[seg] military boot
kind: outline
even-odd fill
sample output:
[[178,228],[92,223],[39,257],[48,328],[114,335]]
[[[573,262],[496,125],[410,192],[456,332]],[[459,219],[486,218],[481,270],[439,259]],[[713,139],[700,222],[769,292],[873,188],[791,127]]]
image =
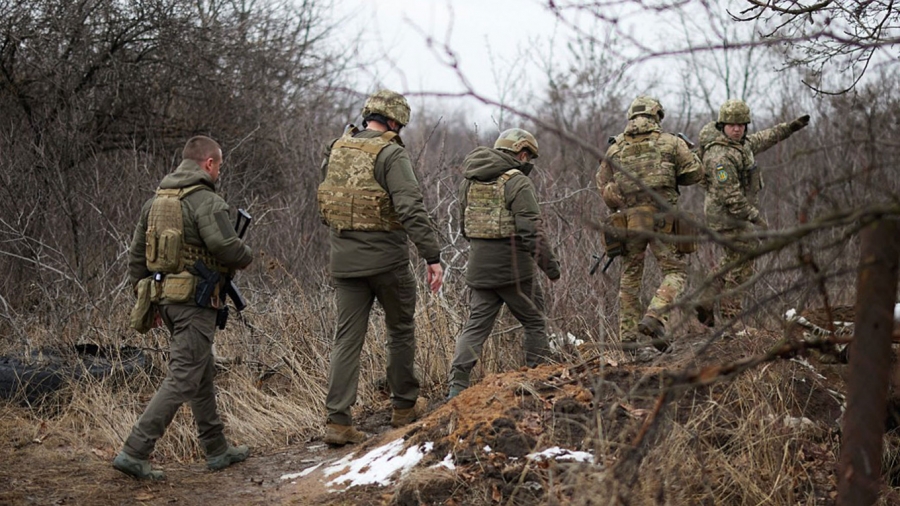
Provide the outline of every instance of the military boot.
[[455,385],[451,385],[447,396],[447,400],[453,399],[454,398],[460,394],[460,393],[466,388],[461,386]]
[[149,461],[133,457],[122,451],[114,458],[113,467],[117,470],[123,473],[138,479],[156,481],[161,481],[166,479],[164,471],[152,469]]
[[390,425],[395,428],[404,426],[417,420],[425,411],[425,398],[419,398],[414,406],[410,408],[393,409]]
[[449,384],[450,385],[447,400],[451,399],[455,397],[470,385],[470,373],[457,369],[451,369]]
[[324,439],[325,444],[335,445],[358,444],[364,442],[367,438],[366,434],[357,430],[352,426],[348,425],[342,425],[326,423],[326,433]]
[[236,446],[236,447],[229,444],[226,450],[220,454],[215,456],[207,457],[207,467],[211,470],[215,471],[223,469],[233,464],[246,460],[249,455],[249,449],[247,445]]
[[658,351],[665,352],[669,347],[669,343],[666,339],[666,334],[664,326],[662,322],[656,318],[646,314],[638,325],[638,330],[640,333],[652,338],[654,340],[653,345]]

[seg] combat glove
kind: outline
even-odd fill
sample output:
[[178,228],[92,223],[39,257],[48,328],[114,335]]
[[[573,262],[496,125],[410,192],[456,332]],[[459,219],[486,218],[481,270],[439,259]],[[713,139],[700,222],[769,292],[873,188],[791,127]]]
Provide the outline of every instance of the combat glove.
[[798,131],[805,127],[809,124],[810,117],[808,114],[799,117],[793,121],[789,124],[791,131],[794,132]]

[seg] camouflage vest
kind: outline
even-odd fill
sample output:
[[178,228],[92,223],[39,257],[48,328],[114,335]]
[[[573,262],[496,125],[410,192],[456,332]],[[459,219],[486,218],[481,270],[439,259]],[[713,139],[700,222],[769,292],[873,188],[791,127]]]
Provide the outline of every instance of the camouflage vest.
[[[675,144],[666,141],[658,131],[633,137],[624,135],[618,135],[614,146],[608,156],[616,166],[628,172],[643,183],[645,187],[655,191],[677,188],[675,164]],[[623,196],[627,207],[642,205],[656,205],[652,197],[643,190],[636,181],[619,170],[615,170],[613,178]]]
[[505,184],[514,176],[523,173],[517,169],[510,169],[493,181],[485,182],[472,180],[466,194],[467,204],[464,210],[464,234],[466,238],[487,239],[497,239],[508,238],[515,234],[516,229],[513,214],[506,208],[505,195]]
[[146,234],[146,266],[150,271],[168,274],[179,273],[185,270],[185,266],[191,265],[198,259],[203,260],[208,268],[225,272],[206,248],[184,244],[184,226],[181,200],[188,195],[206,187],[202,185],[195,185],[186,188],[166,189],[158,189],[150,209]]
[[395,132],[386,132],[378,138],[357,138],[352,135],[358,131],[355,127],[350,129],[333,144],[325,180],[318,186],[317,197],[320,213],[327,224],[335,230],[378,231],[400,230],[402,227],[389,195],[374,177],[375,162],[379,153],[390,144],[397,135]]

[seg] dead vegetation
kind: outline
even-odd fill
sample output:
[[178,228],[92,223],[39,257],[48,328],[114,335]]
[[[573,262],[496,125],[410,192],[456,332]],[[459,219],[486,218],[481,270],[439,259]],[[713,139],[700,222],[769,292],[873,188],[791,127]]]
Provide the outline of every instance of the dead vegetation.
[[[184,504],[198,504],[225,491],[234,494],[231,504],[463,504],[832,504],[836,493],[835,460],[839,450],[844,365],[824,364],[806,352],[764,361],[730,378],[723,378],[721,365],[741,363],[775,349],[788,332],[776,325],[709,342],[710,333],[686,333],[672,352],[647,363],[633,363],[618,352],[584,347],[561,363],[523,369],[488,375],[453,401],[444,403],[446,363],[452,350],[444,336],[454,334],[459,327],[439,326],[456,318],[452,313],[420,311],[420,328],[436,329],[421,333],[419,365],[431,411],[423,420],[397,432],[388,429],[389,405],[378,381],[383,361],[378,318],[373,319],[357,416],[360,426],[376,435],[359,449],[328,450],[315,443],[321,437],[328,342],[319,329],[328,311],[327,297],[310,295],[293,307],[274,296],[265,311],[255,310],[220,335],[216,350],[224,363],[218,379],[220,404],[230,439],[251,445],[255,455],[246,463],[219,475],[205,472],[188,410],[180,413],[159,445],[153,461],[169,471],[170,481],[161,485],[138,484],[115,473],[108,464],[163,373],[163,335],[153,330],[142,343],[154,359],[154,368],[144,376],[75,383],[35,406],[5,403],[0,432],[4,453],[11,456],[0,469],[0,477],[14,485],[0,494],[0,502],[19,503],[65,501],[81,504],[135,501],[164,504],[176,498]],[[400,437],[407,447],[432,443],[433,449],[418,466],[390,486],[354,488],[335,496],[314,473],[291,484],[279,476],[335,460],[352,450],[360,453]],[[529,454],[554,447],[591,453],[593,463],[529,458]],[[882,504],[892,503],[895,460],[890,450],[885,453],[887,476]],[[497,357],[518,354],[517,343],[499,341]],[[431,467],[450,455],[456,468]],[[888,433],[888,449],[897,447],[896,437]],[[678,383],[684,378],[704,378],[702,382]]]

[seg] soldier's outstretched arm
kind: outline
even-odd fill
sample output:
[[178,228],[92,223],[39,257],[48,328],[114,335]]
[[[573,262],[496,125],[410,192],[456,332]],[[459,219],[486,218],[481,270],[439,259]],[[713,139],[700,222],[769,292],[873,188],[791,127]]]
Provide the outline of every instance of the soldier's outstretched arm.
[[766,151],[781,141],[788,138],[795,132],[809,125],[810,115],[803,115],[790,122],[782,123],[768,129],[748,135],[747,142],[752,152],[756,154]]

